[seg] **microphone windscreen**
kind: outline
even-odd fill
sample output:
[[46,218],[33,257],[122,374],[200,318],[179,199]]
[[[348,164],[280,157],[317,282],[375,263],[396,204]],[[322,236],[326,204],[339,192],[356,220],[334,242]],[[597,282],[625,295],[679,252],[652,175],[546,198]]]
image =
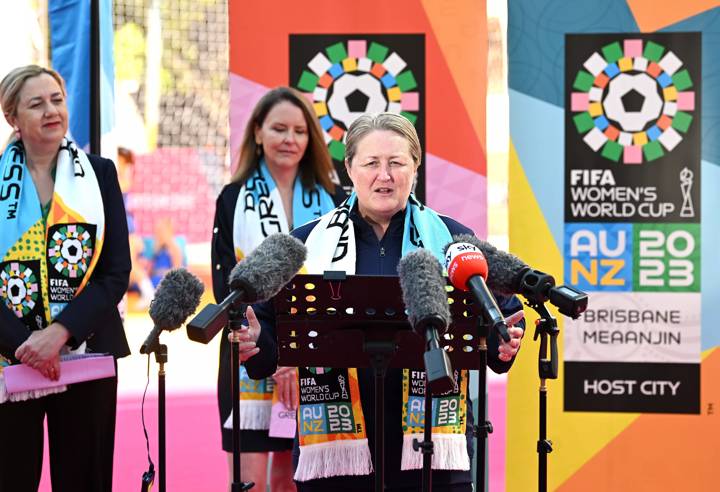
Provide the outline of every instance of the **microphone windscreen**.
[[156,291],[155,296],[149,308],[149,314],[154,322],[156,328],[169,331],[179,328],[190,315],[194,313],[200,301],[204,288],[202,282],[193,274],[182,268],[178,268],[169,271],[160,282]]
[[485,281],[488,276],[488,264],[482,252],[474,245],[464,242],[453,242],[445,248],[445,266],[451,283],[455,287],[464,291],[468,291],[468,282],[473,276],[480,275]]
[[408,320],[415,329],[422,320],[437,319],[443,321],[443,327],[447,327],[450,323],[451,317],[447,297],[446,284],[441,265],[435,256],[426,249],[418,249],[408,254],[399,261],[398,270],[400,283],[403,294],[403,298],[408,314]]
[[479,239],[473,235],[465,234],[453,235],[453,242],[446,246],[446,250],[454,243],[459,242],[468,243],[480,249],[485,257],[489,268],[488,275],[486,281],[488,288],[497,294],[506,295],[511,295],[520,292],[519,287],[519,281],[522,275],[529,267],[521,260],[512,254],[499,250],[491,244],[485,241]]
[[303,243],[290,235],[277,233],[269,236],[233,268],[229,276],[229,283],[231,290],[243,289],[247,292],[243,300],[248,303],[265,301],[273,297],[284,286],[289,282],[302,267],[306,258],[307,250]]

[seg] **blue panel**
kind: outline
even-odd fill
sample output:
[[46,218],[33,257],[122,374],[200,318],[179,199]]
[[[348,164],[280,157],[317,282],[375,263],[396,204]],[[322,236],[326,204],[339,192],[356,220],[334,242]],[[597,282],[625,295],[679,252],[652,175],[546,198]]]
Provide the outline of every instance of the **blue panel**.
[[661,134],[661,132],[659,128],[655,125],[654,125],[647,130],[647,135],[650,141],[654,141],[658,139]]
[[337,79],[338,77],[344,73],[344,71],[342,67],[339,63],[335,63],[337,64],[332,65],[328,71],[333,78],[333,79]]
[[[564,279],[566,283],[586,292],[599,291],[632,291],[633,269],[633,224],[611,223],[566,223],[565,228],[564,259]],[[621,285],[602,285],[605,275],[613,271],[612,284],[619,283]],[[615,273],[614,268],[617,261],[623,265]],[[579,272],[595,272],[595,275],[584,275]]]
[[608,64],[604,70],[604,72],[608,77],[612,78],[621,72],[616,62],[611,64]]
[[558,0],[539,1],[535,0],[510,0],[508,4],[508,33],[509,87],[514,90],[560,107],[564,106],[564,49],[566,32],[577,33],[640,32],[629,8],[625,0],[608,0],[601,2],[594,0],[578,0],[574,1]]
[[718,329],[718,320],[720,320],[720,259],[717,252],[718,245],[720,245],[720,216],[717,212],[720,208],[720,195],[717,191],[718,183],[720,183],[720,165],[702,160],[701,165],[701,211],[702,215],[701,219],[701,318],[702,322],[701,349],[705,350],[715,346],[720,346],[720,329]]
[[88,62],[90,55],[89,47],[90,39],[90,1],[83,1],[71,2],[60,0],[48,0],[48,16],[53,68],[59,72],[65,80],[67,93],[67,104],[69,116],[69,130],[71,137],[79,147],[87,149],[89,142],[90,111],[89,107],[90,93],[90,66]]
[[607,118],[603,115],[600,116],[594,119],[595,125],[598,129],[602,131],[606,129],[609,125]]
[[665,72],[662,72],[656,79],[660,86],[664,88],[672,84],[672,80],[670,76]]
[[520,162],[559,251],[563,243],[564,207],[563,197],[564,151],[562,140],[564,129],[564,114],[563,109],[532,97],[510,90],[510,134]]
[[389,73],[386,73],[381,79],[382,82],[385,88],[390,88],[396,85],[396,81],[394,77]]
[[333,120],[329,115],[326,115],[319,119],[321,125],[325,131],[329,131],[334,125],[334,121]]

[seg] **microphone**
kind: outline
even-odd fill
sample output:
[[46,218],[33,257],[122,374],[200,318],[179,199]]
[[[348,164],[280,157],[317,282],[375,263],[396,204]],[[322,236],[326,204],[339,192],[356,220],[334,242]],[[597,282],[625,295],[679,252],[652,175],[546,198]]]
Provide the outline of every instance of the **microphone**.
[[453,236],[454,242],[467,243],[481,251],[491,266],[487,278],[488,287],[499,294],[506,295],[522,294],[529,302],[540,304],[549,301],[558,308],[559,312],[574,319],[578,318],[587,308],[588,294],[566,285],[555,287],[555,280],[551,275],[531,268],[516,256],[499,250],[489,243],[467,234]]
[[416,332],[425,337],[427,345],[424,357],[427,385],[427,390],[434,394],[447,393],[455,388],[455,380],[448,354],[439,346],[438,333],[445,333],[450,322],[450,314],[447,297],[446,284],[439,261],[428,250],[418,248],[401,259],[398,266],[399,279],[407,312],[408,320]]
[[207,344],[229,321],[228,309],[237,308],[242,303],[249,304],[268,300],[278,293],[282,287],[288,283],[302,267],[307,253],[305,245],[297,239],[287,234],[277,233],[269,236],[233,268],[229,276],[229,284],[231,292],[219,305],[209,304],[187,324],[187,335],[191,340]]
[[153,352],[158,348],[159,336],[162,331],[171,331],[179,328],[196,309],[199,304],[201,296],[204,291],[204,287],[201,281],[193,274],[182,268],[178,268],[170,271],[164,276],[159,285],[149,308],[149,314],[154,323],[153,328],[140,349],[140,354],[148,354]]
[[470,242],[456,240],[445,247],[445,263],[450,281],[454,287],[464,291],[470,291],[475,299],[480,305],[484,319],[502,338],[505,342],[509,342],[510,338],[504,316],[497,304],[485,281],[488,277],[488,264],[481,250]]

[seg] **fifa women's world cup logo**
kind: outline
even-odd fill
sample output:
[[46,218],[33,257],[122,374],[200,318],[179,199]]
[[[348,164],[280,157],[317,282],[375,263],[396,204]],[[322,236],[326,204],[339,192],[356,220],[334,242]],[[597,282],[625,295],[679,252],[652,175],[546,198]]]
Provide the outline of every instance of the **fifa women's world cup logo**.
[[682,196],[682,204],[680,212],[680,217],[694,217],[695,215],[691,194],[694,173],[686,167],[681,170],[679,175],[680,179],[680,185]]
[[578,70],[573,83],[570,104],[575,127],[589,147],[611,161],[627,164],[639,164],[657,159],[676,148],[690,128],[695,108],[695,93],[692,79],[682,60],[670,50],[656,42],[640,39],[626,39],[605,45],[600,51],[592,53],[583,63],[583,69]]

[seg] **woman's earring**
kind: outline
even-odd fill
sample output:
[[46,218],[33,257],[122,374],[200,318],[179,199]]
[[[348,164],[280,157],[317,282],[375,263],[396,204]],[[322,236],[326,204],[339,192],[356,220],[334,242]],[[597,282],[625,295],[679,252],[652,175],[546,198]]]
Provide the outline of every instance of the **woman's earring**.
[[21,135],[20,128],[16,126],[13,127],[13,128],[15,135],[16,139],[19,140],[21,139]]
[[262,143],[256,141],[256,147],[255,152],[257,156],[261,156],[263,152]]

